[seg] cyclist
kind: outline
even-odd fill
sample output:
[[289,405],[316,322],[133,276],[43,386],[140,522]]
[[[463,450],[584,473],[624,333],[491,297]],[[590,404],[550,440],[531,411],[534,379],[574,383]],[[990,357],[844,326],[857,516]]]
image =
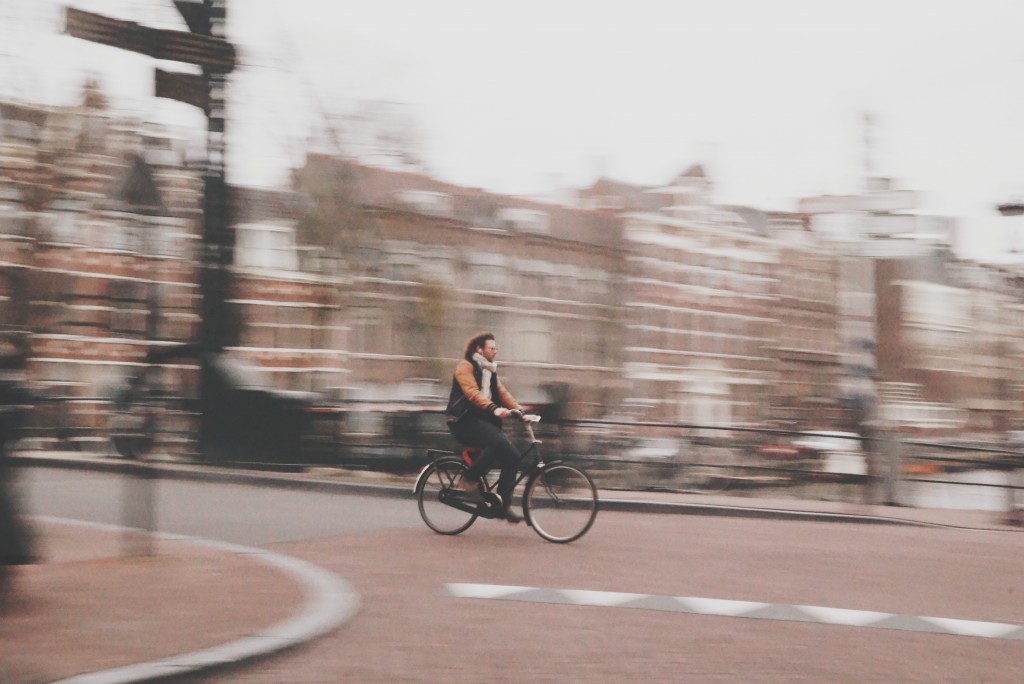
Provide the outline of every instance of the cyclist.
[[449,431],[461,443],[469,447],[481,449],[462,481],[455,486],[464,491],[480,495],[479,479],[497,462],[501,467],[497,490],[501,500],[504,519],[512,523],[520,523],[522,519],[511,507],[519,454],[502,430],[502,420],[514,410],[521,410],[519,403],[498,379],[497,346],[494,334],[481,331],[467,341],[463,359],[456,366],[449,400],[445,413]]

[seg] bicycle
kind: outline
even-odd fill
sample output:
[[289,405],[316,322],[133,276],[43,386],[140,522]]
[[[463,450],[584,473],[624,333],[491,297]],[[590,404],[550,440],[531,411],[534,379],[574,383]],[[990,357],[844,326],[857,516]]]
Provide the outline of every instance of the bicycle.
[[[528,436],[529,446],[520,456],[518,471],[513,491],[525,480],[522,498],[523,519],[543,539],[556,543],[567,543],[579,539],[592,527],[598,511],[598,495],[593,480],[583,469],[560,460],[544,462],[539,447],[542,441],[535,437],[532,424],[540,421],[539,417],[513,410],[512,415],[522,421]],[[420,515],[427,526],[439,534],[456,535],[465,531],[479,518],[493,519],[502,517],[502,502],[496,491],[498,476],[490,473],[481,477],[482,497],[464,492],[455,487],[463,478],[471,462],[471,449],[461,453],[428,449],[429,463],[419,471],[413,490],[417,498]]]

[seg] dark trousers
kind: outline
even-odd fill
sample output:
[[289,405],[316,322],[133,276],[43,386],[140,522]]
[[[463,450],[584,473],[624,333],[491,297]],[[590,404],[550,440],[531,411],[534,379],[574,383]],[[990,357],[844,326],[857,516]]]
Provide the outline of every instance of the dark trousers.
[[458,441],[467,446],[483,449],[467,472],[467,477],[476,478],[483,476],[497,463],[502,467],[498,482],[498,494],[502,497],[503,505],[507,508],[510,503],[520,456],[500,427],[471,415],[465,415],[460,421],[448,424],[449,430]]

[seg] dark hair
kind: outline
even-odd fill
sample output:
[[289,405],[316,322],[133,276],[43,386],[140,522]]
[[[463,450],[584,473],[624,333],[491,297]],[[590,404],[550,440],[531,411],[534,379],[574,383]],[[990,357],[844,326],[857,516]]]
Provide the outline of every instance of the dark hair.
[[479,332],[472,337],[467,341],[464,354],[464,358],[467,360],[471,360],[477,348],[484,345],[486,341],[495,339],[495,334],[488,332]]

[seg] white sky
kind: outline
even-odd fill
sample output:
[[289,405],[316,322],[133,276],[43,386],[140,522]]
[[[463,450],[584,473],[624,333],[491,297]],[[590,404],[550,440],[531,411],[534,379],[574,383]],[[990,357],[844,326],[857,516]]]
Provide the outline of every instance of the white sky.
[[[243,65],[232,78],[229,173],[232,182],[269,185],[282,183],[290,163],[300,163],[304,139],[323,113],[347,111],[359,99],[382,99],[408,103],[421,132],[426,160],[435,175],[452,182],[512,194],[551,194],[560,186],[586,186],[599,174],[638,184],[661,184],[693,163],[704,163],[716,187],[716,201],[773,209],[794,209],[800,196],[853,193],[864,187],[864,111],[875,116],[875,170],[920,193],[922,212],[958,216],[967,238],[959,250],[967,256],[988,255],[1005,243],[1005,224],[994,204],[1024,195],[1024,5],[1020,0],[618,0],[431,0],[235,0],[229,4],[229,37],[238,44]],[[187,106],[151,97],[153,60],[58,35],[62,3],[156,26],[183,27],[169,0],[0,0],[0,15],[7,26],[0,52],[0,94],[53,102],[73,102],[86,69],[99,75],[117,107],[161,121],[183,122],[201,131],[204,120]]]

